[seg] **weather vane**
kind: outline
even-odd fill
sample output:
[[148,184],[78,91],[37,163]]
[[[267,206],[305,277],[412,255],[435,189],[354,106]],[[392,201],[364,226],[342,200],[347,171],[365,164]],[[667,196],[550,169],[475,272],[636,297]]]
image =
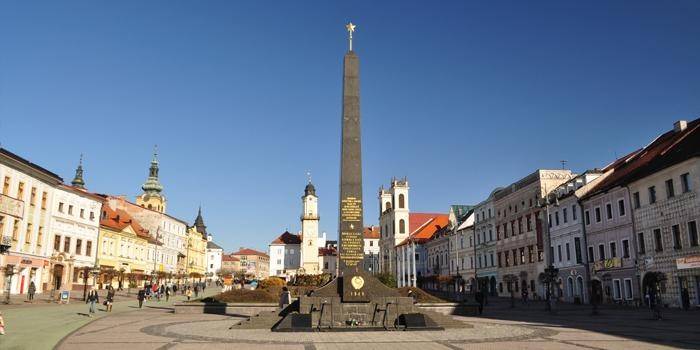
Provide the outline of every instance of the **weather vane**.
[[311,177],[311,173],[310,170],[307,170],[306,175],[307,175],[308,183],[311,183],[312,181]]
[[349,50],[352,51],[352,43],[353,33],[355,30],[356,26],[351,22],[346,25],[346,28],[349,34]]

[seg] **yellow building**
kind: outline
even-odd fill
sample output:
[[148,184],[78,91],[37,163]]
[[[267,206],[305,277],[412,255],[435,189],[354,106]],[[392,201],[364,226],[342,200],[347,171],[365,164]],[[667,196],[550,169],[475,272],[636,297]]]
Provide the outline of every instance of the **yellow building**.
[[200,279],[204,277],[206,272],[206,257],[207,237],[206,228],[201,213],[201,208],[200,208],[194,224],[193,226],[188,228],[187,233],[186,260],[187,264],[186,269],[188,276],[196,279]]
[[140,224],[124,210],[112,208],[105,203],[102,208],[100,222],[99,239],[97,257],[97,262],[100,267],[100,277],[98,282],[101,289],[110,284],[115,288],[123,288],[141,286],[154,269],[154,254],[156,242]]

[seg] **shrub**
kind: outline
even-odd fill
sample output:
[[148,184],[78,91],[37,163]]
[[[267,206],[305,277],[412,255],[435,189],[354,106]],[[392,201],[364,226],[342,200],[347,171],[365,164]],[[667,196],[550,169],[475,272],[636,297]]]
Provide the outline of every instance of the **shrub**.
[[286,281],[283,279],[276,277],[270,277],[263,280],[259,281],[258,286],[259,289],[275,289],[283,287],[286,285]]
[[397,283],[396,279],[394,275],[390,273],[382,273],[375,276],[381,282],[387,286],[392,287],[390,288],[395,288],[397,287]]
[[207,298],[201,300],[204,302],[238,303],[277,303],[279,300],[279,296],[263,289],[250,290],[244,289],[235,289]]

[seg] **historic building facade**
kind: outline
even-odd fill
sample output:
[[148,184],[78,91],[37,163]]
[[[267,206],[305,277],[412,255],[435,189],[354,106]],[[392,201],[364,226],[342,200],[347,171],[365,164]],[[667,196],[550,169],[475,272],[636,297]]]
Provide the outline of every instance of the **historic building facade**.
[[551,207],[548,220],[549,224],[550,246],[553,253],[553,266],[559,270],[558,284],[559,288],[559,295],[562,300],[567,302],[588,303],[589,299],[588,286],[589,276],[586,247],[586,239],[583,229],[582,211],[578,201],[595,183],[597,179],[601,177],[602,172],[598,170],[585,172],[562,184],[552,191],[552,196],[556,198],[555,205]]
[[206,263],[207,265],[206,272],[208,280],[218,280],[223,278],[221,273],[222,269],[223,248],[214,242],[211,234],[208,234],[207,239],[206,253],[207,259]]
[[700,221],[700,119],[688,123],[684,121],[675,122],[673,129],[663,134],[643,150],[644,154],[633,160],[634,172],[630,172],[627,187],[631,195],[641,283],[643,296],[649,293],[650,288],[658,287],[662,304],[674,307],[688,307],[700,305],[700,251],[698,227]]
[[[68,256],[59,264],[60,268],[52,270],[48,255],[52,248],[49,244],[49,231],[55,189],[62,183],[62,179],[57,175],[7,150],[0,148],[0,181],[2,181],[2,191],[0,195],[0,232],[2,245],[9,248],[7,254],[0,255],[0,266],[4,269],[0,275],[1,289],[0,293],[25,294],[33,281],[38,293],[49,290],[63,288],[64,284],[72,280],[72,265]],[[59,277],[53,284],[51,274],[55,274]]]
[[488,198],[477,205],[474,210],[474,236],[476,240],[475,251],[475,255],[480,258],[477,262],[476,275],[478,291],[479,290],[490,295],[496,295],[497,291],[497,279],[498,273],[496,257],[496,239],[495,216],[493,198],[498,189],[494,189],[491,193]]
[[264,279],[270,276],[269,265],[269,256],[262,252],[247,248],[241,247],[238,251],[230,254],[232,256],[240,260],[240,268],[245,274],[249,278]]
[[319,260],[319,248],[318,244],[319,224],[318,199],[314,185],[309,181],[306,186],[302,197],[303,209],[300,217],[302,230],[301,237],[301,259],[299,273],[306,274],[317,274],[322,273],[321,268],[321,264]]
[[[296,274],[301,264],[301,245],[302,241],[300,235],[294,234],[286,231],[270,243],[268,248],[270,259],[270,265],[269,270],[271,275],[287,279],[287,280]],[[317,257],[318,255],[318,247],[316,247]]]
[[512,291],[519,294],[523,288],[527,288],[532,298],[542,298],[545,294],[545,289],[540,276],[544,271],[546,264],[544,246],[545,233],[541,224],[545,221],[540,204],[547,193],[562,183],[569,180],[574,175],[568,170],[546,170],[540,169],[520,180],[498,191],[494,197],[494,209],[496,213],[495,223],[497,240],[496,247],[499,272],[498,281],[498,291],[500,296],[509,296]]
[[373,274],[378,271],[379,251],[379,247],[380,231],[379,226],[367,226],[363,231],[364,255],[364,269],[369,272]]

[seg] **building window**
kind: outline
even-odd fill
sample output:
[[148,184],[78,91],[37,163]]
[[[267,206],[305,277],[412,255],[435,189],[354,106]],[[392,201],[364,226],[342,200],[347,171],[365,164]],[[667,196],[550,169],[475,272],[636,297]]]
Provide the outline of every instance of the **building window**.
[[70,237],[65,237],[64,240],[64,247],[63,251],[70,254]]
[[673,181],[672,179],[669,179],[665,181],[666,190],[667,194],[667,198],[671,198],[675,196],[675,192],[674,188]]
[[42,192],[41,207],[41,209],[45,210],[46,209],[47,199],[47,192]]
[[655,243],[655,249],[658,253],[659,252],[663,251],[662,238],[660,229],[654,229],[653,232]]
[[24,188],[24,182],[19,182],[18,185],[17,195],[17,199],[23,200]]
[[5,217],[1,215],[0,216],[0,237],[4,236],[4,229]]
[[563,208],[562,210],[563,218],[563,222],[566,223],[568,222],[568,208]]
[[25,244],[30,244],[31,242],[32,233],[33,229],[33,224],[31,223],[27,223],[27,225],[25,237]]
[[570,251],[570,244],[567,242],[565,245],[566,253],[566,257],[567,261],[569,261],[571,260]]
[[636,209],[640,208],[641,204],[640,203],[640,197],[639,192],[635,192],[634,194],[633,192],[633,200],[635,209]]
[[631,300],[633,299],[632,290],[632,279],[628,278],[626,278],[625,280],[624,278],[625,294],[625,299],[627,300]]
[[58,211],[61,213],[65,212],[64,211],[64,203],[60,202],[59,201]]
[[555,212],[555,224],[558,226],[560,222],[559,219],[559,212],[557,212],[559,211]]
[[673,225],[672,227],[672,231],[674,243],[674,250],[678,250],[682,249],[681,236],[680,229],[679,225]]
[[689,177],[689,173],[685,173],[680,176],[682,188],[683,193],[686,193],[690,191],[691,190],[690,185]]
[[648,188],[649,199],[649,203],[653,205],[656,201],[656,195],[655,186],[652,186]]
[[690,246],[698,246],[698,234],[696,221],[692,221],[687,223]]
[[14,219],[13,229],[12,234],[12,238],[14,241],[18,241],[19,237],[19,230],[20,220],[18,219]]
[[595,210],[595,219],[597,223],[601,222],[601,214],[600,207],[596,207]]
[[30,206],[35,206],[36,196],[37,189],[36,187],[32,187],[31,189],[30,196]]
[[80,239],[76,239],[76,242],[75,255],[82,255],[82,240]]
[[521,264],[525,264],[525,252],[524,254],[525,249],[524,247],[519,249],[520,257],[520,262]]
[[399,208],[405,208],[405,199],[404,194],[399,194]]
[[582,257],[581,246],[581,242],[579,237],[575,237],[574,240],[575,245],[576,263],[578,264],[582,264]]
[[599,260],[605,260],[605,248],[604,244],[599,244]]
[[528,261],[529,263],[533,263],[534,262],[533,245],[529,245],[528,248]]
[[623,250],[623,258],[630,258],[629,244],[629,240],[625,239],[626,240],[622,240]]
[[618,279],[614,279],[613,282],[613,299],[617,300],[621,299],[621,287],[620,280]]
[[585,223],[586,225],[590,225],[590,217],[589,212],[587,209],[584,214],[585,218]]
[[[92,256],[92,252],[91,254],[92,248],[92,241],[86,241],[86,246],[85,255],[89,257]],[[141,255],[143,255],[142,253]]]
[[509,267],[510,266],[509,261],[509,255],[508,251],[503,252],[504,254],[504,262],[506,267]]
[[609,243],[610,249],[610,257],[612,258],[616,258],[617,256],[616,246],[616,242],[611,242]]
[[5,176],[4,178],[3,191],[3,195],[9,196],[9,192],[10,182],[11,180],[9,176]]
[[588,260],[589,262],[593,262],[594,260],[594,250],[593,246],[589,246],[588,249]]
[[37,241],[37,246],[40,247],[42,246],[43,236],[43,226],[39,226],[38,228]]
[[89,215],[89,219],[90,221],[94,221],[95,217],[95,214],[92,210]]
[[572,209],[571,207],[572,213],[572,220],[575,221],[577,220],[577,209],[576,205],[572,205]]
[[640,254],[645,254],[645,247],[644,234],[645,233],[642,232],[638,233],[639,251]]
[[548,216],[548,222],[549,222],[548,224],[551,229],[552,225],[552,217],[550,213]]
[[55,251],[59,251],[60,249],[60,245],[61,237],[59,235],[55,235],[54,238],[54,249]]
[[402,218],[399,222],[399,233],[403,234],[404,232],[405,234],[405,220],[403,219]]
[[606,215],[608,220],[611,220],[613,217],[612,209],[612,205],[609,203],[607,203],[606,206]]
[[619,199],[621,200],[618,200],[618,215],[621,216],[625,216],[626,213],[625,208],[624,200],[623,199]]
[[559,245],[557,246],[558,254],[558,261],[561,262],[562,260],[562,252],[561,245]]
[[497,252],[497,256],[498,266],[499,268],[502,267],[502,261],[501,256],[502,258],[501,252]]
[[513,262],[513,266],[517,266],[518,264],[517,251],[518,251],[517,249],[513,249],[512,252]]
[[526,217],[526,227],[528,232],[530,232],[532,230],[531,227],[532,221],[531,216],[529,213]]

